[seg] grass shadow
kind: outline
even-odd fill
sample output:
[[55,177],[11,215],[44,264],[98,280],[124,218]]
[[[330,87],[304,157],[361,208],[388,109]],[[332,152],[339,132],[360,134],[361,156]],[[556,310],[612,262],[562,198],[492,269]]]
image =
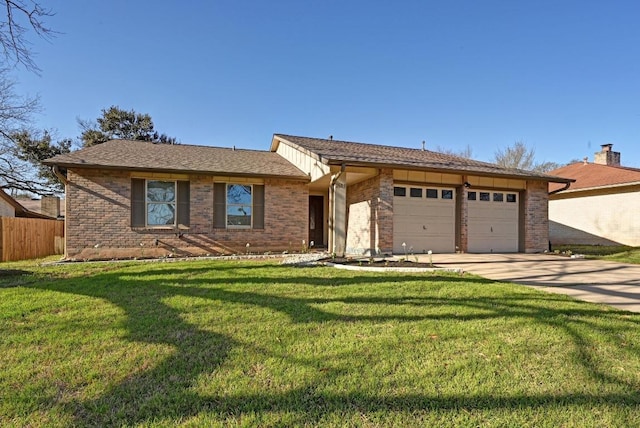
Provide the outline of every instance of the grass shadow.
[[[447,282],[451,284],[491,285],[497,282],[478,277],[460,276],[344,273],[333,275],[318,269],[276,268],[271,264],[270,265],[155,266],[143,273],[133,270],[97,272],[89,282],[71,279],[37,283],[36,288],[103,299],[121,308],[126,314],[126,339],[135,342],[169,345],[175,352],[155,367],[143,369],[124,380],[113,384],[95,400],[72,400],[67,407],[75,416],[78,425],[103,426],[146,424],[159,419],[183,420],[203,412],[211,412],[222,417],[271,412],[305,413],[299,424],[320,423],[327,413],[345,414],[357,409],[362,412],[453,410],[467,409],[502,410],[568,405],[588,405],[611,401],[621,406],[638,406],[640,399],[634,384],[602,373],[590,360],[591,343],[577,330],[562,323],[569,316],[604,316],[591,305],[577,303],[568,309],[555,309],[554,302],[568,302],[568,298],[556,295],[515,293],[500,297],[483,296],[427,298],[409,293],[399,297],[379,297],[363,293],[347,296],[293,296],[270,292],[269,286],[275,284],[302,284],[313,287],[364,286],[374,288],[379,284],[395,283],[398,287],[417,281]],[[578,394],[502,396],[498,394],[441,396],[429,394],[400,393],[392,398],[370,393],[327,393],[312,383],[303,384],[286,392],[265,391],[259,394],[240,394],[200,395],[191,389],[199,376],[218,370],[235,348],[243,345],[238,339],[185,321],[184,312],[167,304],[167,300],[178,296],[190,297],[269,310],[286,316],[294,324],[305,323],[402,322],[432,320],[476,321],[501,317],[521,317],[531,322],[563,329],[573,338],[580,364],[601,381],[630,388],[629,394],[606,392],[596,395]],[[392,309],[389,314],[367,315],[329,312],[323,305],[337,303],[352,307],[359,305],[383,305]],[[406,314],[407,310],[415,306],[431,308],[420,315]],[[325,383],[340,374],[329,369],[324,375]],[[248,291],[242,287],[250,284],[265,292]],[[476,310],[463,316],[456,308]],[[260,266],[270,268],[268,273],[260,272]]]

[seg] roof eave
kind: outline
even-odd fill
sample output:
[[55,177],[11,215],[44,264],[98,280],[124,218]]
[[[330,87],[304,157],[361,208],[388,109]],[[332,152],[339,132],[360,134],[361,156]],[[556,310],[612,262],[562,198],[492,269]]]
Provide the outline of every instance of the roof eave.
[[593,191],[603,190],[610,189],[617,189],[621,188],[628,187],[640,186],[640,180],[635,182],[621,183],[617,184],[598,186],[594,186],[582,188],[575,188],[566,190],[561,192],[562,194],[575,193]]
[[432,167],[403,164],[396,164],[372,162],[340,160],[341,159],[332,159],[327,162],[330,165],[358,166],[381,168],[404,169],[409,169],[442,173],[448,173],[472,175],[486,177],[498,176],[509,179],[529,180],[533,180],[556,183],[572,183],[576,180],[567,178],[548,176],[550,177],[544,177],[529,175],[523,175],[494,172],[479,171],[468,169],[438,167],[436,166]]
[[291,175],[271,174],[249,173],[240,173],[236,171],[219,171],[199,170],[185,169],[155,168],[127,167],[110,165],[92,164],[60,163],[47,163],[47,165],[55,165],[69,169],[101,169],[125,171],[136,172],[151,172],[173,174],[188,174],[221,175],[233,177],[246,177],[269,178],[284,179],[298,181],[311,181],[307,175]]

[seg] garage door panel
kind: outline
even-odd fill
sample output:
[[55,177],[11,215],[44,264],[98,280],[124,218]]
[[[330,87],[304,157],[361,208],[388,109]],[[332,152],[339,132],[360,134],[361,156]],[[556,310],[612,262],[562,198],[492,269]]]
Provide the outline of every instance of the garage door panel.
[[[427,188],[436,189],[432,187],[422,187],[422,197],[411,197],[409,187],[416,188],[416,186],[403,186],[407,188],[406,196],[394,196],[394,252],[401,255],[405,252],[422,253],[430,250],[436,252],[453,252],[455,248],[455,202],[450,199],[442,199],[442,189],[438,188],[438,198],[427,198]],[[406,243],[406,247],[402,247],[402,243]]]
[[509,222],[510,223],[505,223],[499,224],[494,227],[493,228],[495,234],[507,236],[513,236],[513,235],[518,233],[518,229],[517,224],[516,224]]
[[507,202],[507,194],[511,195],[509,199],[513,201],[518,199],[513,193],[488,190],[475,190],[475,192],[490,193],[490,200],[468,200],[468,252],[518,252],[519,222],[518,204],[514,202]]
[[398,248],[394,248],[394,253],[399,254],[404,254],[404,249],[401,245],[402,242],[406,243],[406,252],[418,254],[425,253],[431,250],[436,253],[451,252],[450,247],[450,236],[433,237],[429,237],[426,239],[416,239],[416,235],[400,235],[396,237],[399,239],[400,244]]
[[446,223],[432,223],[427,226],[422,223],[407,223],[399,224],[397,228],[394,227],[395,234],[407,234],[410,236],[450,236],[455,232],[455,228],[453,225]]

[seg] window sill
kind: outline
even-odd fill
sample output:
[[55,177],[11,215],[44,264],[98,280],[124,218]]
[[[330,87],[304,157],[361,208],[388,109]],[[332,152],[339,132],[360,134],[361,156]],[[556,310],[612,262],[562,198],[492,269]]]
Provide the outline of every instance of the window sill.
[[132,231],[141,232],[167,233],[185,233],[189,231],[189,227],[181,226],[176,227],[172,226],[171,227],[153,226],[139,226],[137,227],[131,227]]
[[262,228],[242,227],[215,227],[212,229],[219,231],[263,231],[266,229]]

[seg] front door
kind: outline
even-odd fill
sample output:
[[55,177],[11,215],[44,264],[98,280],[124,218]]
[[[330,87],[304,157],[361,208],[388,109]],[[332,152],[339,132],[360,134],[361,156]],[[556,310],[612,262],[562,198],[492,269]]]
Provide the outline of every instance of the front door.
[[309,246],[313,240],[313,246],[316,247],[324,246],[323,238],[324,234],[323,226],[324,224],[323,216],[324,204],[323,196],[309,196]]

